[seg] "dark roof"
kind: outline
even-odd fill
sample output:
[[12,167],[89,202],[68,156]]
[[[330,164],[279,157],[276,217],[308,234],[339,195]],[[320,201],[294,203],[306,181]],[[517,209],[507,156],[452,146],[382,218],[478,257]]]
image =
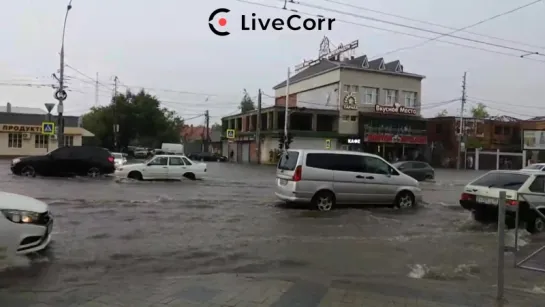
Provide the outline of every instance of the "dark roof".
[[[332,70],[339,68],[344,68],[368,71],[374,71],[383,73],[400,75],[422,79],[426,76],[404,72],[400,61],[398,60],[387,63],[384,63],[384,59],[380,58],[370,61],[369,62],[366,55],[362,55],[362,56],[341,61],[336,61],[328,59],[323,59],[317,64],[311,66],[301,71],[290,78],[290,84],[298,82],[311,77],[320,75]],[[283,81],[272,88],[277,89],[286,86],[286,81]],[[368,62],[368,67],[364,67],[364,62]],[[381,64],[384,64],[384,69],[380,69]],[[400,70],[396,70],[399,64]]]

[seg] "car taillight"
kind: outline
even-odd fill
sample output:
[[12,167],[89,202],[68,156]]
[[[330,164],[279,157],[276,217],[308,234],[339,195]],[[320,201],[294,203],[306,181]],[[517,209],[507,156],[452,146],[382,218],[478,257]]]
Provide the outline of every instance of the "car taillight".
[[475,200],[475,195],[470,194],[466,193],[462,193],[461,196],[460,200],[466,201],[470,201]]
[[301,180],[302,178],[302,166],[298,165],[300,166],[297,166],[294,173],[292,177],[292,181],[296,182]]
[[109,158],[108,156],[108,160],[110,163],[114,163],[115,160],[114,157],[110,156]]
[[507,205],[512,206],[516,206],[520,203],[516,200],[507,200],[506,203]]

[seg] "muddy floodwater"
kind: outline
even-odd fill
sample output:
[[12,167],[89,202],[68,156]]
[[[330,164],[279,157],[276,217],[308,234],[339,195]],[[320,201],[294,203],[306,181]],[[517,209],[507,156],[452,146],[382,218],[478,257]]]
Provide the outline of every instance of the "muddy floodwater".
[[[94,180],[82,178],[25,178],[12,176],[5,161],[0,166],[0,186],[2,190],[32,196],[49,203],[55,218],[54,242],[47,253],[17,260],[17,265],[0,273],[0,287],[7,289],[44,289],[78,286],[98,281],[103,284],[120,279],[136,282],[151,279],[159,275],[192,275],[216,273],[249,273],[253,274],[356,278],[392,277],[438,279],[453,283],[495,284],[496,264],[496,225],[477,225],[457,203],[463,184],[482,173],[437,170],[437,181],[422,183],[426,203],[415,210],[399,210],[369,207],[360,208],[346,207],[324,213],[301,208],[287,208],[274,198],[274,167],[237,165],[228,163],[208,163],[208,178],[202,181],[164,182],[138,182],[111,179]],[[512,255],[507,253],[506,282],[509,286],[536,292],[545,291],[545,275],[511,268]],[[523,231],[521,243],[525,245],[523,253],[545,243],[542,236],[531,236]],[[513,231],[507,234],[508,245],[513,243]],[[535,265],[545,264],[544,256]]]

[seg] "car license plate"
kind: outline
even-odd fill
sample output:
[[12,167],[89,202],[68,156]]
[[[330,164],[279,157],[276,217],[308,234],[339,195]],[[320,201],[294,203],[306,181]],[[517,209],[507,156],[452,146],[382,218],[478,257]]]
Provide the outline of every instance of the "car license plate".
[[479,203],[491,205],[497,205],[498,203],[498,199],[494,198],[484,197],[478,197],[480,196],[476,197],[476,202]]
[[285,179],[280,179],[279,182],[281,185],[287,185],[287,182],[289,182]]

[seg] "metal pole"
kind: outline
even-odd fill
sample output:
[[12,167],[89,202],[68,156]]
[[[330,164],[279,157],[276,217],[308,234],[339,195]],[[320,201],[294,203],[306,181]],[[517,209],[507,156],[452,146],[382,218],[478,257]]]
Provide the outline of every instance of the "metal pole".
[[257,112],[256,134],[257,157],[257,163],[261,165],[261,119],[262,113],[261,115],[262,101],[262,93],[260,89],[259,89],[258,93]]
[[289,95],[290,75],[290,69],[288,66],[287,74],[286,87],[286,91],[285,110],[285,114],[284,133],[284,151],[286,151],[287,138],[288,134],[288,124],[289,118],[288,113],[289,99]]
[[[49,143],[51,138],[50,135],[46,135],[47,139],[48,143],[47,141],[46,147],[46,151],[49,152]],[[50,122],[52,121],[51,114],[49,110],[47,116],[47,121]]]
[[203,151],[206,152],[208,152],[209,142],[209,110],[206,110],[205,115],[205,116],[206,134],[205,139]]
[[499,195],[498,212],[498,252],[497,275],[497,294],[496,299],[499,301],[503,300],[504,294],[504,262],[505,240],[505,217],[506,195],[506,191],[501,191]]
[[[59,90],[62,91],[64,90],[64,46],[66,27],[67,23],[67,19],[70,9],[71,11],[72,5],[71,7],[72,0],[70,0],[66,10],[64,22],[63,27],[61,44],[60,59],[59,82]],[[57,129],[58,147],[64,147],[64,131],[63,122],[64,124],[63,115],[63,99],[58,99],[59,103],[58,104],[58,118]]]
[[461,161],[462,155],[461,156],[462,148],[462,142],[464,134],[463,115],[464,117],[464,108],[466,101],[466,78],[467,72],[465,72],[463,77],[462,90],[461,108],[460,113],[460,122],[459,129],[460,127],[459,140],[457,165],[457,169],[460,169],[461,165]]

